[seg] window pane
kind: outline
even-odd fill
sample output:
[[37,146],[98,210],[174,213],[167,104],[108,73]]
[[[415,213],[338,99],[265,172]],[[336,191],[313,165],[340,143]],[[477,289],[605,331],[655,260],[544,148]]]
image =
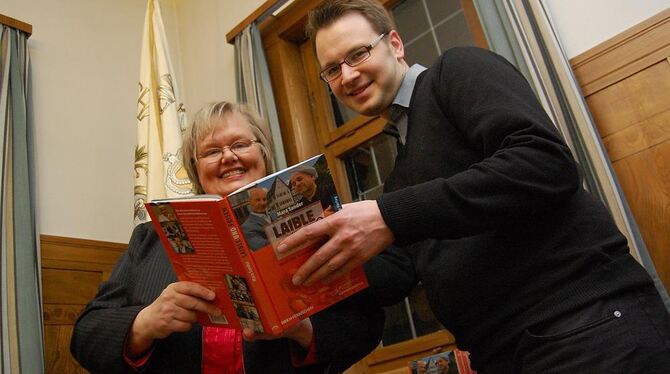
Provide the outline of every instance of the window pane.
[[372,139],[349,152],[344,158],[352,199],[356,201],[364,199],[374,199],[381,193],[383,186],[383,182],[388,176],[393,166],[396,153],[395,138],[384,134],[381,134]]
[[404,43],[406,52],[405,57],[410,66],[417,63],[427,67],[431,65],[440,54],[449,48],[460,46],[472,46],[474,43],[465,19],[459,0],[404,0],[392,9],[398,30]]
[[413,339],[412,332],[406,306],[404,302],[400,302],[400,303],[384,308],[385,316],[385,323],[382,338],[382,345],[386,346],[408,340]]
[[431,310],[427,300],[425,289],[419,284],[404,301],[389,307],[384,308],[386,317],[382,341],[383,346],[387,346],[396,343],[422,336],[444,329],[444,328],[436,319]]
[[339,102],[333,93],[329,89],[326,84],[326,90],[328,90],[331,103],[332,112],[334,120],[336,127],[339,127],[358,116],[358,114]]
[[425,289],[420,285],[413,290],[408,298],[411,306],[412,317],[416,332],[416,336],[422,336],[445,328],[437,321],[428,303]]
[[409,42],[417,37],[426,31],[430,29],[430,25],[428,21],[427,15],[421,0],[416,1],[404,1],[392,9],[392,14],[401,37],[405,43]]
[[461,10],[460,1],[458,0],[425,0],[430,16],[431,20],[434,25],[438,23],[447,18],[453,14]]
[[419,38],[414,40],[412,44],[405,44],[405,55],[406,61],[410,67],[411,66],[417,63],[429,68],[439,55],[439,53],[434,36],[432,32],[428,32]]
[[461,12],[435,27],[435,31],[441,51],[443,51],[449,48],[463,46],[474,46],[474,42],[467,26],[465,16],[463,12]]

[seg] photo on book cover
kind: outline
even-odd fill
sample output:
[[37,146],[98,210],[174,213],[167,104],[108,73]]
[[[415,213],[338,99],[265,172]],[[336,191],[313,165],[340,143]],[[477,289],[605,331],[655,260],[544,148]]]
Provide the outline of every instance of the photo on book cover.
[[193,253],[194,251],[193,247],[185,231],[177,219],[174,209],[168,204],[158,204],[151,207],[155,210],[155,212],[161,227],[165,233],[173,251],[178,254],[184,254]]
[[476,372],[470,368],[469,356],[468,352],[457,350],[443,352],[416,360],[409,363],[409,370],[410,374],[476,374]]
[[225,275],[227,288],[235,310],[236,314],[239,318],[242,328],[246,328],[258,333],[263,333],[262,323],[255,304],[246,281],[243,276],[239,276],[227,274]]
[[[230,196],[238,220],[241,224],[241,228],[250,249],[254,251],[272,247],[274,249],[280,240],[301,228],[339,210],[340,204],[332,177],[329,170],[325,157],[321,157],[289,169],[272,177],[261,181],[254,187],[242,192],[236,196]],[[283,254],[275,253],[278,259],[284,259],[302,248],[297,248],[292,252]]]

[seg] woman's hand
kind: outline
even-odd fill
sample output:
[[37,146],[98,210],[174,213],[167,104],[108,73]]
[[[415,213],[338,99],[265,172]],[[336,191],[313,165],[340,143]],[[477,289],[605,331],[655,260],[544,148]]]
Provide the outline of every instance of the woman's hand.
[[216,294],[211,290],[196,283],[185,281],[169,284],[154,302],[139,312],[131,327],[127,341],[127,353],[133,357],[139,356],[152,346],[154,340],[164,338],[175,332],[182,332],[189,331],[196,320],[198,311],[220,316],[221,312],[212,302]]
[[286,338],[291,339],[298,343],[302,347],[306,349],[308,348],[312,340],[313,334],[312,324],[309,318],[308,318],[301,321],[295,326],[290,329],[285,331],[284,334],[279,335],[263,334],[256,334],[252,329],[243,329],[243,338],[248,341],[263,340],[272,340],[280,338]]

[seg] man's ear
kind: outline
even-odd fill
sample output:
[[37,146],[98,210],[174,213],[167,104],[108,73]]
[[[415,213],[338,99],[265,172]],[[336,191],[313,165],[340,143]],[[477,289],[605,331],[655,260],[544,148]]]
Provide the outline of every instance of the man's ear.
[[391,48],[395,57],[400,61],[404,61],[404,44],[399,34],[396,30],[391,30],[388,35]]

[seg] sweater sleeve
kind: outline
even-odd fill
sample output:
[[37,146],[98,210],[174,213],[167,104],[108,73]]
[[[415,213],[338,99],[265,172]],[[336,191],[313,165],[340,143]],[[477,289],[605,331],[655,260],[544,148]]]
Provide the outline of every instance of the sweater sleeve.
[[[448,51],[428,72],[424,80],[414,90],[428,90],[436,99],[431,109],[436,113],[429,118],[443,121],[445,126],[454,126],[472,149],[480,155],[480,159],[458,172],[383,194],[377,200],[384,220],[394,233],[398,244],[406,244],[429,238],[452,239],[470,236],[512,224],[519,224],[522,219],[530,220],[568,198],[576,191],[580,183],[576,164],[569,149],[538,101],[528,83],[514,67],[501,57],[490,52],[474,48],[456,48]],[[424,102],[416,104],[413,96],[410,111],[409,133],[412,132],[412,106],[431,106]],[[425,155],[422,161],[430,163],[430,155]],[[454,152],[445,147],[444,152]]]
[[137,265],[132,254],[146,248],[147,226],[141,225],[135,228],[129,243],[129,248],[116,265],[108,281],[102,283],[96,296],[84,309],[75,323],[70,348],[73,355],[81,365],[91,372],[121,373],[133,371],[131,367],[124,362],[124,345],[126,336],[135,317],[144,306],[140,305],[128,305],[128,286],[133,283],[134,270]]

